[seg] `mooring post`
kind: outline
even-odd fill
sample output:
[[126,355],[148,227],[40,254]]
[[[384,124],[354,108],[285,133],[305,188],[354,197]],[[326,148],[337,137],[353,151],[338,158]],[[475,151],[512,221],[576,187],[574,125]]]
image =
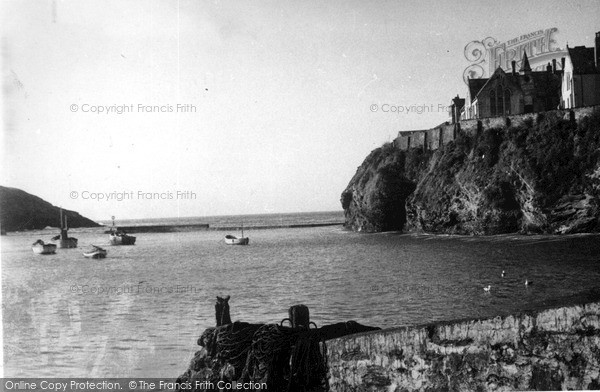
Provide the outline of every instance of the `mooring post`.
[[289,318],[292,328],[298,328],[309,329],[310,318],[309,315],[309,308],[304,305],[294,305],[289,308]]
[[231,320],[229,306],[228,302],[230,298],[229,294],[228,296],[224,297],[224,298],[217,296],[217,301],[215,305],[216,321],[216,326],[218,327],[224,325],[232,324]]

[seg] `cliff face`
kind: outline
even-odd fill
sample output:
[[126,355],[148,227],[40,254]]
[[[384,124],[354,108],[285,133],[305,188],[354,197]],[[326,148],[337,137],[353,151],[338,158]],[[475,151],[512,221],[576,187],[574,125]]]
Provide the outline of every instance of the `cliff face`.
[[415,189],[415,184],[405,174],[405,155],[390,144],[380,148],[375,150],[370,154],[359,168],[347,188],[343,193],[341,202],[346,215],[346,226],[357,231],[380,231],[399,230],[406,222],[406,213],[404,201]]
[[485,129],[475,134],[461,133],[453,140],[435,151],[424,151],[421,147],[402,151],[389,144],[373,151],[359,168],[343,194],[341,200],[345,213],[347,227],[357,231],[383,231],[407,229],[438,233],[469,234],[494,234],[520,231],[527,232],[562,233],[591,232],[600,230],[600,115],[597,111],[577,122],[539,114],[536,119],[517,126]]
[[[0,186],[0,223],[2,227],[2,231],[8,231],[42,229],[48,226],[53,227],[60,227],[60,209],[38,197],[30,194],[19,189]],[[68,217],[68,224],[69,228],[85,227],[97,227],[101,225],[89,219],[82,216],[78,212],[63,209],[63,215]]]

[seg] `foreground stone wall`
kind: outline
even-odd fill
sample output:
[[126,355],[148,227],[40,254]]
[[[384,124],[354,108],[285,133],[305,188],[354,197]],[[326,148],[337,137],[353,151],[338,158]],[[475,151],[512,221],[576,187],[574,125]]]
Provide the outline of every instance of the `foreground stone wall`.
[[329,372],[329,384],[332,391],[504,391],[523,390],[600,389],[600,301],[590,303],[482,320],[471,320],[392,329],[348,336],[326,341]]

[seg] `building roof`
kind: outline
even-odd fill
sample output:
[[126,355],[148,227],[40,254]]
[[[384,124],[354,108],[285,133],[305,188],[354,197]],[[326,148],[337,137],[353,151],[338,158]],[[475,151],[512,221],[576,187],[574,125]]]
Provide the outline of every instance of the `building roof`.
[[[538,91],[538,92],[544,95],[552,94],[557,88],[560,89],[561,79],[560,74],[546,71],[528,72],[527,75],[514,74],[506,72],[499,66],[489,79],[477,79],[483,81],[481,85],[474,95],[471,96],[472,102],[485,89],[488,83],[492,83],[493,80],[502,77],[511,85],[521,89],[523,82],[527,83],[529,77]],[[471,83],[469,86],[471,90]]]
[[494,73],[493,73],[489,79],[486,79],[486,81],[480,88],[476,93],[477,97],[481,91],[485,88],[488,83],[497,78],[502,77],[504,78],[512,84],[520,85],[519,84],[519,82],[518,75],[514,75],[511,73],[507,73],[500,67],[498,67]]
[[574,74],[588,74],[599,73],[595,65],[595,52],[594,48],[590,48],[583,46],[576,46],[578,47],[571,48],[567,47],[568,52],[571,62],[573,65],[573,70]]
[[472,102],[473,102],[476,97],[476,96],[481,89],[487,82],[490,79],[486,78],[483,78],[479,79],[468,79],[469,95],[471,103]]

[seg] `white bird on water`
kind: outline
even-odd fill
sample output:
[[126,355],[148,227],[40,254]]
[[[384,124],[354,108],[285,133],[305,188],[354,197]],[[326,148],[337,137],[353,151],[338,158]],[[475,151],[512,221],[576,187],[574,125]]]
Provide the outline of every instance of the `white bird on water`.
[[491,286],[492,285],[488,285],[488,286],[483,288],[485,292],[490,292]]
[[526,278],[525,285],[526,286],[528,286],[532,284],[534,282],[528,281]]
[[505,278],[503,277],[505,277],[505,272],[506,271],[502,270],[501,277]]

